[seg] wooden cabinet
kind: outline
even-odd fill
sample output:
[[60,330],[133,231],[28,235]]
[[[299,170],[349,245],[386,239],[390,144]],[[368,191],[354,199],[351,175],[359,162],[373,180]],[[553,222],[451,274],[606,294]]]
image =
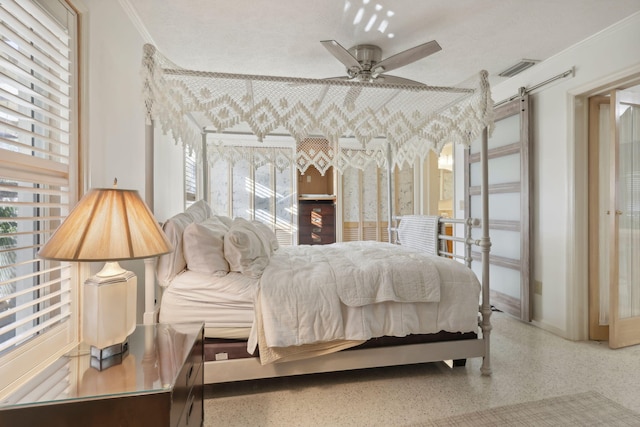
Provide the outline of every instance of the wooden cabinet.
[[153,325],[138,325],[129,339],[129,354],[124,357],[121,363],[100,371],[90,367],[90,354],[82,347],[60,358],[42,373],[0,402],[0,426],[32,426],[36,425],[59,426],[113,426],[126,425],[161,427],[201,426],[203,422],[203,403],[204,353],[202,324],[157,324]]
[[329,244],[335,242],[335,204],[334,200],[299,200],[299,244]]

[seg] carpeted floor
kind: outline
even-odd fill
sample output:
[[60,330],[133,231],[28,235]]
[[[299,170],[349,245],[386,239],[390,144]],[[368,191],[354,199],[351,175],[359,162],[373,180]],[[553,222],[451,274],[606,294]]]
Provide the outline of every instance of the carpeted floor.
[[520,426],[614,426],[618,427],[627,426],[640,426],[640,415],[595,392],[582,393],[504,406],[454,416],[416,425],[421,426],[445,427]]

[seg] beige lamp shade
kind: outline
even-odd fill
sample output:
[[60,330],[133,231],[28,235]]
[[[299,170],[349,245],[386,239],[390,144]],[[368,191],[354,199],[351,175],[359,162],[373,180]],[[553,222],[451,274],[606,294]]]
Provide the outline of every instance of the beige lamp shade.
[[90,190],[78,203],[45,245],[38,251],[41,258],[68,261],[114,261],[147,258],[172,252],[173,248],[151,212],[136,190],[110,189],[101,188]]

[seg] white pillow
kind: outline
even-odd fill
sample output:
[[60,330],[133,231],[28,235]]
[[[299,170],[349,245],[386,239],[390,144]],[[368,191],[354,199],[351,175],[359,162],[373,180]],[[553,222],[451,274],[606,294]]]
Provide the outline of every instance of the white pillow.
[[261,235],[268,243],[270,247],[271,253],[279,248],[279,243],[277,239],[276,234],[272,231],[270,227],[259,221],[255,220],[251,222],[256,228]]
[[243,218],[235,218],[231,227],[224,237],[224,255],[229,264],[230,271],[238,271],[249,277],[255,278],[259,278],[267,265],[268,264],[271,252],[268,245],[264,243],[257,228],[247,220]]
[[205,200],[199,200],[193,204],[182,213],[177,214],[167,220],[163,225],[163,229],[174,249],[171,253],[160,256],[157,263],[156,270],[158,280],[161,287],[168,287],[172,279],[187,267],[183,249],[183,234],[186,227],[191,223],[204,221],[213,214],[211,209]]
[[167,220],[163,225],[163,230],[174,248],[173,252],[161,256],[158,260],[156,271],[159,283],[163,287],[167,287],[176,275],[186,268],[186,262],[184,258],[183,247],[183,234],[185,229],[193,220],[190,216],[185,213],[180,213]]
[[205,220],[213,215],[213,211],[209,205],[205,200],[201,199],[190,206],[184,212],[193,219],[193,222],[200,222]]
[[193,223],[188,225],[185,229],[183,236],[183,250],[188,270],[221,277],[226,275],[229,271],[229,265],[224,256],[224,237],[228,229],[215,218],[211,218],[200,223]]

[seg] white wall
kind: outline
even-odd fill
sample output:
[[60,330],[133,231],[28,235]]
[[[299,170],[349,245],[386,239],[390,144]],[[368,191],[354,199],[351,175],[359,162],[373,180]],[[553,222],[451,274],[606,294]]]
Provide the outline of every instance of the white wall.
[[154,180],[155,190],[154,203],[155,207],[154,214],[159,221],[164,221],[174,215],[184,210],[184,169],[183,148],[181,144],[176,144],[174,138],[168,135],[163,135],[160,130],[156,129],[155,133],[154,156],[155,171]]
[[[140,73],[143,40],[117,1],[84,0],[88,13],[88,41],[88,59],[88,105],[81,106],[84,114],[88,114],[88,140],[83,141],[89,187],[111,187],[116,176],[119,188],[138,190],[143,198],[145,193],[145,114]],[[138,322],[141,322],[144,309],[144,265],[142,261],[121,262],[123,267],[134,272],[138,278]],[[92,273],[102,266],[92,264]]]
[[576,123],[583,127],[582,118],[574,113],[582,102],[582,97],[611,81],[640,72],[640,56],[638,48],[640,37],[640,14],[636,14],[491,89],[494,101],[500,101],[517,93],[519,87],[530,87],[574,67],[576,76],[559,80],[534,92],[532,99],[533,123],[533,239],[533,279],[542,281],[542,295],[535,295],[533,315],[535,324],[570,339],[587,339],[587,308],[586,209],[586,186],[582,184],[586,176],[585,157],[581,155],[586,147],[586,139],[581,131],[576,132]]
[[145,153],[144,136],[145,113],[142,98],[142,87],[139,70],[141,62],[143,41],[118,3],[113,1],[85,0],[89,10],[89,135],[88,148],[89,159],[88,170],[92,187],[111,186],[114,176],[118,178],[120,188],[136,189],[144,196],[145,174],[144,157]]

